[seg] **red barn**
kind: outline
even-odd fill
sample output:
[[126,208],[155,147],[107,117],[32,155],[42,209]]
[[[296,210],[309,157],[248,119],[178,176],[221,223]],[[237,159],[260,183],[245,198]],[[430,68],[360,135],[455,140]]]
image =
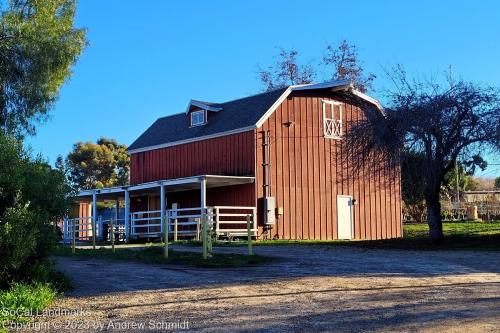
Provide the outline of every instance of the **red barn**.
[[191,100],[184,112],[160,118],[149,127],[129,148],[131,159],[130,186],[80,192],[80,200],[123,200],[126,210],[125,219],[121,222],[128,237],[158,236],[161,229],[161,221],[166,217],[176,237],[197,235],[200,215],[207,212],[217,237],[234,237],[246,233],[246,226],[243,222],[248,214],[255,216],[254,235],[260,239],[382,239],[402,236],[400,169],[366,164],[356,169],[346,161],[342,140],[352,123],[373,113],[382,115],[383,111],[376,100],[354,89],[351,83],[346,81],[335,81],[318,84],[291,86],[223,103],[216,103]]

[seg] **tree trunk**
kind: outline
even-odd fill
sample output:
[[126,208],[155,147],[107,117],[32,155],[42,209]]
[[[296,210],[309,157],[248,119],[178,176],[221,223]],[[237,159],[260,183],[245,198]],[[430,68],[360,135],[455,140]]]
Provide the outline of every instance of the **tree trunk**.
[[438,242],[443,239],[443,232],[441,212],[441,206],[439,198],[439,191],[436,193],[432,193],[426,196],[427,214],[427,220],[429,227],[429,236],[431,240]]

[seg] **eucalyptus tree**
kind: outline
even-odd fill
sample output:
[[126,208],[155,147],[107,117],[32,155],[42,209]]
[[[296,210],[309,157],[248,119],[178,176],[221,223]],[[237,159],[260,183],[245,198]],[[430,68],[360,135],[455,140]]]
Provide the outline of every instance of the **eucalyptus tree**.
[[61,86],[71,75],[71,69],[86,46],[85,30],[73,27],[76,7],[76,0],[18,0],[4,1],[0,0],[0,128],[4,133],[13,134],[19,137],[36,134],[36,124],[47,119],[50,111],[58,97]]

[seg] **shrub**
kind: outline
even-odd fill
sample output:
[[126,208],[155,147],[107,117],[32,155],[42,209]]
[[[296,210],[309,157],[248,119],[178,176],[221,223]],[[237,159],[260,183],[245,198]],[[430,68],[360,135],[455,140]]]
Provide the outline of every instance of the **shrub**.
[[30,274],[38,274],[43,271],[32,268],[47,265],[44,261],[57,242],[57,230],[53,223],[64,216],[68,206],[69,188],[62,173],[53,169],[39,157],[33,158],[24,148],[21,142],[0,133],[0,254],[0,289],[6,288],[15,281],[45,281],[47,276],[38,277]]
[[18,322],[22,323],[30,320],[29,313],[35,313],[41,311],[53,301],[57,294],[51,287],[50,285],[39,283],[32,285],[14,283],[8,291],[0,291],[0,333],[6,323],[13,322]]

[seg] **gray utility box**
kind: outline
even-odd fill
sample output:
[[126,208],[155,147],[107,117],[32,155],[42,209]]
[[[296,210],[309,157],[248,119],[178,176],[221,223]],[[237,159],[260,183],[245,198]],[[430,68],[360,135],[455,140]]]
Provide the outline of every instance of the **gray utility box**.
[[265,219],[264,221],[266,225],[274,225],[276,221],[275,212],[276,205],[275,202],[275,198],[273,197],[265,197],[264,200],[264,215]]

